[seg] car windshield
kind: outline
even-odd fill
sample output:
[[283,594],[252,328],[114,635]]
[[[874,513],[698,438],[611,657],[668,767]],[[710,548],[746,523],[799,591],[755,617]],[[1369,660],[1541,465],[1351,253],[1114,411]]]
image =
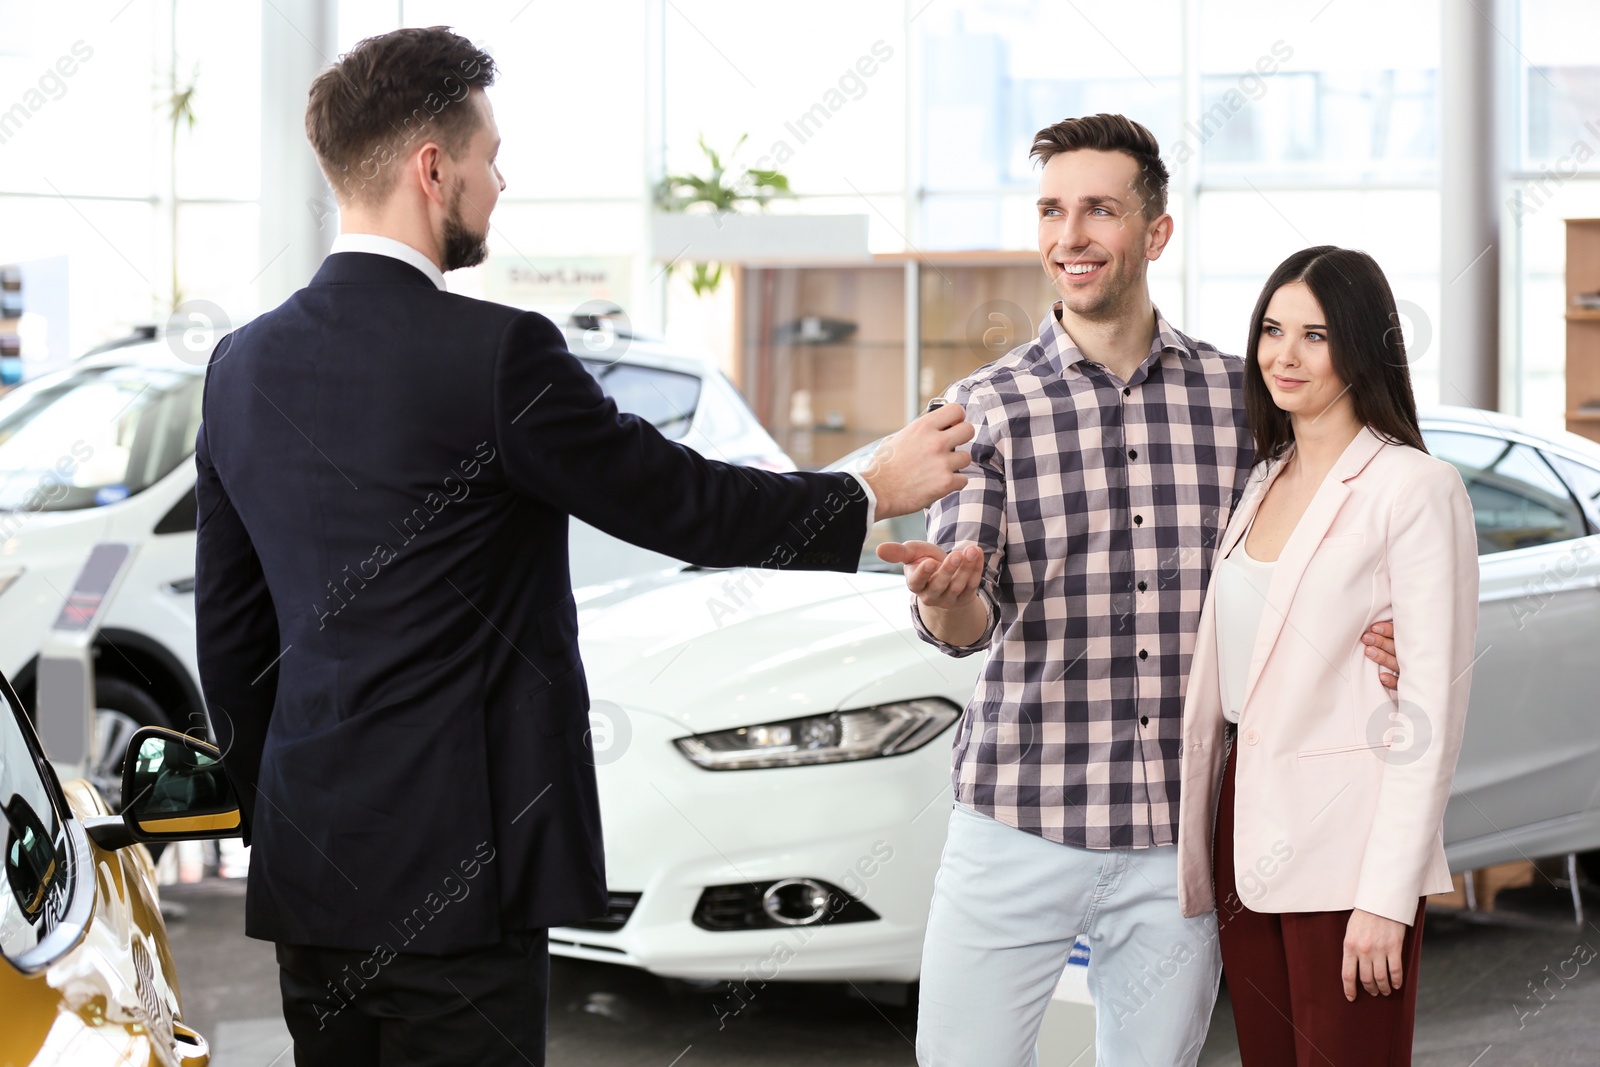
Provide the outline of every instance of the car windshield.
[[[877,557],[876,548],[883,543],[926,539],[925,512],[918,511],[913,513],[875,522],[863,547],[857,570],[884,573],[903,573],[902,565],[885,562]],[[872,442],[828,466],[828,470],[858,473],[867,465],[880,442]]]
[[201,416],[202,376],[191,371],[116,365],[69,369],[23,384],[0,399],[0,511],[68,511],[112,504],[150,487],[192,454]]
[[579,357],[581,361],[621,411],[639,416],[650,422],[669,440],[682,439],[690,429],[700,397],[702,382],[696,375],[630,363],[598,361]]
[[[201,417],[203,377],[195,372],[124,364],[69,369],[25,383],[0,398],[0,511],[70,511],[112,504],[147,489],[192,455]],[[701,397],[702,379],[692,374],[634,364],[584,359],[583,363],[621,410],[646,418],[670,439],[682,439],[689,432]]]

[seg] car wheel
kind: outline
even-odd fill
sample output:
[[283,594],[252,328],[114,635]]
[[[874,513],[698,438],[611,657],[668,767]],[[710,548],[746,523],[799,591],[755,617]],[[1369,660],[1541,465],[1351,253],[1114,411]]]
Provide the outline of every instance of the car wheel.
[[95,683],[96,705],[94,746],[86,775],[115,813],[122,808],[121,783],[127,743],[134,731],[143,726],[170,726],[168,716],[152,697],[137,686],[116,677],[98,677]]

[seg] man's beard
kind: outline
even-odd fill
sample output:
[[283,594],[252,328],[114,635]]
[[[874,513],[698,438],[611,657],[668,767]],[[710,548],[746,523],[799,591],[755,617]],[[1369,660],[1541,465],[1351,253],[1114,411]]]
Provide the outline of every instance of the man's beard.
[[462,191],[458,188],[452,200],[444,222],[440,242],[440,250],[443,273],[483,263],[487,256],[487,227],[483,234],[475,234],[467,229],[461,213]]

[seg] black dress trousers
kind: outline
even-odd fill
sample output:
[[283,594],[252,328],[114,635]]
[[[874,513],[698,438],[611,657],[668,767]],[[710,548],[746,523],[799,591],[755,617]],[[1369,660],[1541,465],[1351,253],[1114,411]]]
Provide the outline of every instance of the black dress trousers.
[[293,1041],[296,1067],[433,1067],[444,1064],[544,1066],[549,965],[547,930],[508,932],[499,946],[440,957],[397,953],[383,949],[367,952],[279,944],[277,948],[284,1013]]

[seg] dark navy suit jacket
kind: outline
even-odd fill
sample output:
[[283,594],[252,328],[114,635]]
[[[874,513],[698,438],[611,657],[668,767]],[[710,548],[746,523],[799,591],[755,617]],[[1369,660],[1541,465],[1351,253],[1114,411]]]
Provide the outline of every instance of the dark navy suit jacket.
[[705,566],[854,570],[864,539],[868,506],[863,488],[847,474],[777,474],[709,461],[614,407],[544,316],[439,291],[422,272],[398,260],[362,252],[330,255],[308,287],[224,339],[210,360],[197,452],[199,525],[196,594],[200,670],[212,726],[242,800],[252,849],[246,932],[285,944],[443,954],[494,944],[504,932],[580,922],[606,910],[602,838],[567,551],[569,514],[629,542]]

